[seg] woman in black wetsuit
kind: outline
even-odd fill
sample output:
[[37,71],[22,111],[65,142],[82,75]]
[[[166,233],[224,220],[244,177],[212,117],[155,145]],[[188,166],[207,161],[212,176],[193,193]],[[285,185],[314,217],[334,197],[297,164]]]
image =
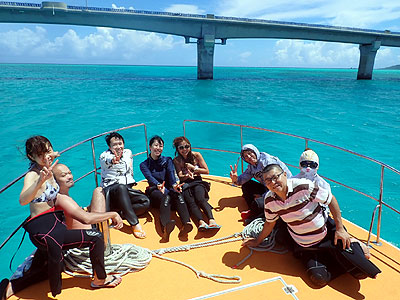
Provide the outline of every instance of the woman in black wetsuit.
[[30,217],[24,226],[29,235],[32,242],[38,249],[38,253],[47,254],[48,276],[51,290],[53,297],[61,293],[61,272],[63,269],[63,257],[62,250],[74,248],[89,247],[94,277],[91,283],[91,287],[115,287],[121,282],[121,278],[116,276],[107,276],[104,267],[104,244],[102,234],[98,231],[93,229],[87,230],[68,230],[65,225],[63,211],[55,211],[55,204],[59,190],[59,187],[53,176],[52,169],[59,162],[54,160],[59,154],[53,151],[53,147],[48,139],[42,136],[35,136],[28,139],[25,144],[27,156],[31,163],[30,169],[24,179],[24,185],[21,192],[19,201],[21,205],[30,204]]
[[182,222],[183,226],[180,231],[179,237],[183,238],[194,228],[190,221],[190,216],[184,200],[181,194],[181,190],[180,186],[177,182],[175,175],[174,166],[170,157],[165,157],[161,155],[164,147],[164,142],[160,136],[154,136],[149,143],[151,153],[148,158],[140,164],[140,168],[143,174],[148,181],[149,185],[146,192],[150,199],[152,206],[160,209],[160,219],[163,232],[163,239],[168,242],[169,236],[175,226],[175,220],[171,220],[171,207],[177,210]]
[[[190,212],[198,223],[198,231],[204,231],[212,229],[219,229],[221,226],[216,223],[212,213],[212,207],[208,202],[209,199],[208,194],[210,184],[202,180],[201,174],[209,174],[209,170],[207,165],[201,154],[198,152],[191,151],[191,145],[189,141],[186,137],[182,136],[174,139],[173,144],[176,150],[176,155],[173,161],[176,171],[181,183],[185,183],[182,187],[185,201],[187,204]],[[209,224],[205,223],[200,207],[208,219]]]

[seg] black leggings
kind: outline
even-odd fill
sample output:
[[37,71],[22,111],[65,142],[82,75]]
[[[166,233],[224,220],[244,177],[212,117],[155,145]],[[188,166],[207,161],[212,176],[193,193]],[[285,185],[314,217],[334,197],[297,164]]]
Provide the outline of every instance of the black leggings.
[[346,273],[346,271],[331,252],[324,248],[324,245],[333,243],[336,227],[334,221],[329,217],[326,223],[327,227],[327,234],[323,240],[318,244],[308,248],[299,246],[298,244],[294,243],[294,255],[301,260],[306,268],[307,274],[313,285],[317,287],[322,287],[335,278],[342,274]]
[[151,188],[149,191],[149,196],[152,207],[159,208],[160,212],[160,219],[162,227],[165,227],[167,223],[171,220],[171,208],[176,209],[183,225],[190,222],[190,216],[185,202],[183,198],[180,194],[173,192],[169,192],[168,194],[164,194],[156,188]]
[[63,211],[56,211],[43,214],[27,222],[24,226],[25,230],[29,233],[30,238],[32,242],[39,250],[47,252],[48,268],[48,274],[51,292],[54,297],[61,292],[61,273],[63,269],[63,255],[62,250],[74,248],[80,248],[89,247],[90,255],[93,271],[99,279],[106,279],[106,274],[104,264],[104,247],[103,236],[99,231],[91,229],[89,230],[68,230],[63,220]]
[[104,189],[104,192],[106,196],[106,210],[108,211],[112,210],[122,212],[122,216],[126,219],[131,226],[136,226],[139,222],[137,215],[145,214],[150,206],[150,202],[146,195],[138,191],[134,193],[130,193],[127,185],[121,184],[115,184],[111,186]]
[[243,196],[251,212],[253,218],[259,217],[263,217],[264,216],[264,212],[263,203],[258,203],[254,198],[256,194],[261,195],[262,195],[269,190],[262,184],[253,180],[250,180],[242,185],[242,190]]
[[201,208],[209,220],[210,219],[214,219],[212,212],[212,206],[208,202],[207,193],[205,188],[203,184],[199,183],[187,188],[183,191],[183,195],[186,202],[188,206],[190,213],[195,217],[196,221],[203,220],[202,213],[200,209]]

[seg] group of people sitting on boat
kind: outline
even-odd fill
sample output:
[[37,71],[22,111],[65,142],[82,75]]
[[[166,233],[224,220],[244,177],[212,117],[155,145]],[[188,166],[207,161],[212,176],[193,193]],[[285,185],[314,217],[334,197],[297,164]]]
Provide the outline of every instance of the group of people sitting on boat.
[[[169,157],[162,156],[164,141],[160,136],[154,136],[149,142],[150,156],[140,164],[140,168],[149,185],[144,193],[133,188],[136,184],[133,175],[133,153],[124,147],[124,139],[119,133],[113,132],[105,137],[108,149],[100,155],[101,173],[101,187],[94,189],[91,203],[87,210],[82,209],[69,195],[69,190],[74,184],[72,173],[66,165],[58,163],[58,152],[54,151],[51,142],[43,136],[33,136],[25,142],[26,154],[30,162],[30,168],[24,179],[24,185],[20,195],[20,205],[30,204],[30,215],[24,224],[24,228],[29,234],[31,241],[38,248],[21,271],[14,275],[11,280],[5,279],[0,282],[0,297],[7,298],[28,286],[48,278],[52,295],[55,296],[61,292],[61,273],[63,269],[63,250],[89,247],[93,271],[92,288],[116,287],[122,280],[120,276],[106,274],[104,264],[104,245],[102,233],[97,230],[95,224],[111,219],[115,228],[119,229],[123,227],[122,216],[131,226],[135,237],[142,239],[146,237],[137,216],[146,213],[151,206],[159,209],[163,240],[168,241],[171,233],[175,227],[175,220],[171,220],[171,208],[176,210],[182,222],[179,237],[184,239],[193,228],[190,217],[194,219],[199,231],[217,230],[221,227],[216,223],[212,211],[212,207],[208,202],[209,183],[202,180],[201,175],[210,173],[201,153],[192,151],[189,140],[185,137],[176,137],[173,142],[176,149],[176,156],[173,160]],[[206,223],[203,212],[207,219]]]
[[[63,268],[63,249],[89,247],[93,273],[92,288],[116,287],[122,280],[120,276],[106,274],[104,264],[104,246],[103,237],[94,224],[111,219],[116,229],[123,227],[122,217],[132,226],[134,236],[141,239],[146,237],[137,217],[149,210],[150,206],[159,209],[163,240],[167,241],[176,224],[171,218],[171,209],[176,210],[182,222],[179,237],[185,237],[193,228],[190,217],[196,222],[199,231],[216,230],[220,228],[213,217],[212,208],[208,201],[209,183],[202,180],[201,175],[210,173],[201,153],[192,151],[190,141],[185,137],[176,137],[173,142],[176,152],[175,158],[162,156],[164,141],[160,136],[155,136],[149,141],[150,155],[139,166],[149,185],[145,192],[134,189],[135,181],[133,177],[133,153],[124,147],[124,139],[119,133],[114,132],[106,136],[108,149],[100,155],[101,169],[101,186],[94,190],[90,206],[84,211],[69,195],[69,190],[74,184],[72,173],[67,166],[60,164],[49,140],[42,136],[34,136],[26,141],[26,154],[31,163],[20,197],[21,205],[30,204],[30,215],[23,226],[37,250],[30,258],[30,263],[10,278],[0,282],[0,299],[5,299],[28,286],[48,278],[53,297],[61,292],[61,272]],[[242,212],[242,218],[250,221],[259,217],[265,219],[264,227],[257,239],[244,239],[243,246],[256,247],[276,228],[278,241],[293,251],[294,255],[304,261],[311,283],[318,287],[324,286],[333,278],[349,270],[357,278],[374,277],[381,271],[368,260],[368,248],[348,234],[343,226],[339,206],[327,182],[316,173],[320,163],[317,154],[308,148],[300,157],[301,172],[293,178],[289,169],[278,158],[258,150],[254,145],[249,144],[242,147],[241,158],[249,164],[244,173],[238,176],[237,165],[231,166],[230,176],[234,184],[241,186],[249,210]],[[330,209],[333,219],[328,215]],[[341,250],[334,246],[340,245]]]
[[[190,142],[185,136],[174,138],[173,144],[176,150],[176,155],[174,159],[162,155],[165,141],[159,136],[154,136],[149,140],[150,153],[148,158],[140,164],[140,169],[149,185],[144,193],[133,188],[136,183],[133,177],[133,158],[131,150],[125,148],[123,138],[117,131],[105,136],[109,149],[100,155],[101,170],[101,184],[106,200],[107,211],[112,209],[120,212],[132,227],[135,238],[145,238],[146,234],[143,230],[137,217],[147,211],[151,206],[159,209],[160,219],[164,241],[168,241],[171,233],[175,227],[175,220],[171,219],[171,208],[177,211],[182,223],[179,236],[183,238],[193,229],[190,217],[197,223],[199,231],[220,229],[213,216],[211,205],[208,202],[209,183],[202,180],[201,174],[209,174],[208,166],[200,153],[192,151]],[[204,219],[202,211],[206,216],[208,223]]]
[[[368,277],[375,278],[380,271],[375,265],[368,260],[370,256],[368,248],[362,243],[349,235],[343,225],[339,205],[331,190],[330,186],[317,172],[319,165],[319,157],[313,150],[307,149],[300,155],[300,173],[294,176],[283,162],[276,157],[264,152],[260,152],[254,145],[249,144],[242,146],[241,158],[249,164],[247,168],[239,177],[237,173],[237,165],[231,166],[230,176],[234,184],[241,185],[244,198],[248,204],[249,210],[242,212],[242,218],[249,220],[260,217],[266,219],[262,230],[256,239],[252,238],[245,239],[242,246],[256,247],[270,235],[274,228],[277,229],[276,240],[289,249],[303,262],[312,285],[316,287],[322,287],[341,274],[349,272],[355,277],[359,279]],[[332,215],[333,219],[329,216],[329,211]]]

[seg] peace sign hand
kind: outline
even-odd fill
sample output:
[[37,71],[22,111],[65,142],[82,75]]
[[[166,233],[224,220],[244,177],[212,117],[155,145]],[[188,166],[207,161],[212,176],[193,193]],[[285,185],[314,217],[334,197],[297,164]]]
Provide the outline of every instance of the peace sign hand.
[[230,173],[230,177],[233,183],[236,184],[237,182],[238,177],[237,172],[237,167],[239,160],[240,159],[238,159],[237,163],[236,163],[233,168],[231,164],[230,166],[231,170]]
[[193,179],[194,179],[194,173],[190,170],[188,168],[187,173],[188,178]]
[[176,192],[181,193],[182,191],[182,187],[184,184],[185,183],[181,183],[179,184],[175,184],[173,187]]
[[48,168],[44,166],[40,171],[40,182],[43,183],[47,180],[51,178],[52,177],[52,173],[53,167],[57,164],[59,160],[58,159]]
[[117,152],[117,151],[113,149],[112,152],[114,154],[114,158],[112,159],[112,163],[115,164],[119,163],[120,160],[122,156],[122,152]]

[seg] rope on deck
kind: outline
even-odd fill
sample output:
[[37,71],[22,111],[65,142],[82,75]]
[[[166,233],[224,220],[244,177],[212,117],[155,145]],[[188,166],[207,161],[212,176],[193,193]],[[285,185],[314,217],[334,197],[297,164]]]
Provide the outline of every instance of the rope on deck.
[[[221,283],[240,283],[242,279],[238,276],[229,276],[214,274],[209,274],[203,271],[199,271],[187,264],[170,258],[163,257],[162,254],[184,251],[232,242],[238,241],[248,237],[256,238],[262,230],[264,222],[261,218],[254,220],[244,228],[243,232],[233,234],[229,236],[207,241],[192,244],[154,250],[154,251],[131,244],[122,244],[124,245],[115,244],[111,245],[111,250],[109,255],[105,256],[105,268],[107,273],[117,273],[124,275],[129,272],[134,272],[144,269],[150,262],[152,256],[182,265],[192,270],[198,278],[203,277]],[[67,251],[64,260],[67,274],[77,277],[89,277],[88,275],[76,274],[76,272],[81,272],[92,275],[92,266],[90,261],[88,249],[79,249],[75,248]],[[255,251],[267,251],[277,253],[286,253],[287,249],[277,249],[275,246],[275,239],[276,231],[274,230],[257,248],[250,248],[250,254],[232,268],[235,268],[246,261]]]
[[165,253],[171,253],[175,252],[188,251],[192,249],[194,249],[206,247],[216,245],[242,240],[242,233],[236,233],[229,236],[216,239],[208,241],[201,242],[188,245],[184,245],[167,248],[163,248],[155,250],[153,251],[156,253],[160,255],[164,254]]
[[190,269],[196,274],[197,278],[203,277],[220,283],[240,283],[241,281],[241,277],[239,276],[230,276],[214,274],[209,274],[203,271],[199,271],[197,270],[193,267],[185,263],[170,258],[164,257],[160,255],[153,251],[152,253],[154,257],[176,263],[186,267]]
[[[121,245],[117,244],[112,244],[111,255],[105,256],[105,265],[106,273],[118,273],[122,275],[144,269],[149,263],[152,257],[152,256],[182,265],[192,270],[198,278],[202,277],[221,283],[240,283],[242,279],[238,276],[230,276],[215,274],[209,274],[203,271],[199,271],[187,264],[174,259],[163,257],[154,251],[131,244],[125,244]],[[75,249],[68,250],[64,256],[65,272],[70,275],[76,277],[92,277],[92,266],[90,260],[88,249],[83,249],[73,248]],[[215,242],[214,244],[222,243],[220,242]],[[81,273],[91,274],[89,275],[85,275]],[[175,251],[166,251],[169,252],[177,252]]]
[[[104,257],[105,267],[106,273],[118,273],[122,275],[144,269],[151,261],[152,255],[150,250],[131,244],[112,244],[110,254]],[[87,248],[83,249],[75,248],[67,251],[64,256],[64,263],[66,270],[65,272],[70,275],[76,277],[89,277],[92,275],[92,266],[89,255],[89,251]],[[90,275],[90,276],[86,275],[76,274],[76,272],[82,272]]]
[[[277,248],[275,239],[277,231],[278,230],[274,229],[273,230],[270,235],[264,239],[262,243],[261,243],[256,247],[247,247],[250,249],[250,253],[243,259],[236,264],[233,268],[236,268],[247,260],[253,255],[254,251],[261,252],[266,252],[266,251],[274,253],[282,254],[287,253],[287,249],[283,247],[281,248]],[[261,232],[263,228],[265,221],[261,218],[257,218],[247,225],[243,230],[242,235],[243,239],[248,238],[254,238],[256,239]]]

